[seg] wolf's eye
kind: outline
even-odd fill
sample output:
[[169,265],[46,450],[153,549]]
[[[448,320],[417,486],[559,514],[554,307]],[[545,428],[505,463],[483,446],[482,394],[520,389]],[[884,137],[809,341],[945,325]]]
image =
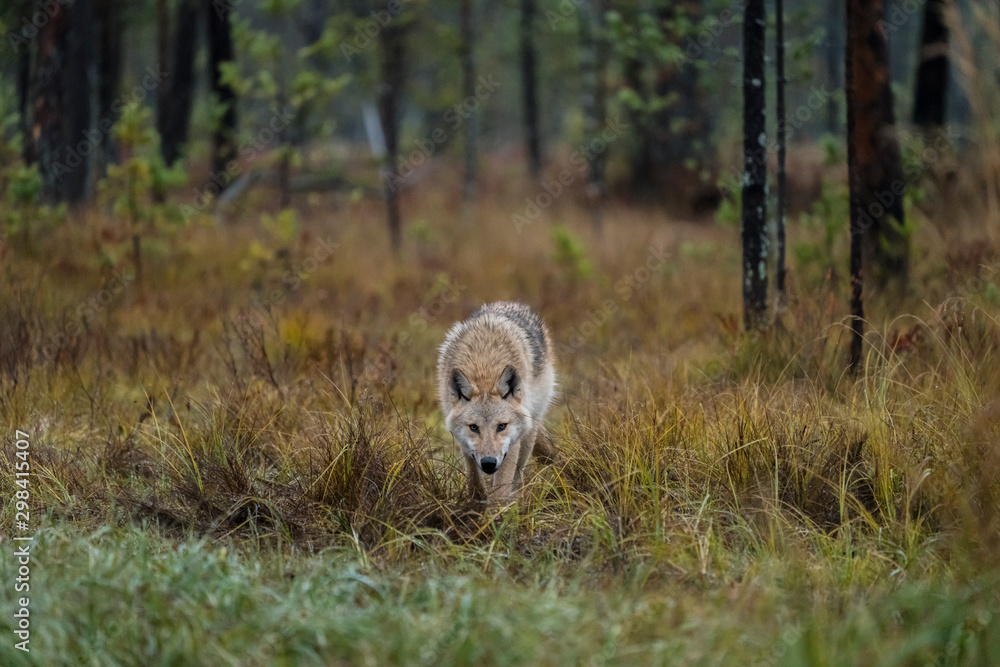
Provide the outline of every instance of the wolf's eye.
[[474,433],[479,433],[479,429],[478,425],[474,424],[470,424],[469,426],[470,430]]
[[496,430],[499,432],[503,431],[506,427],[508,423],[499,423]]

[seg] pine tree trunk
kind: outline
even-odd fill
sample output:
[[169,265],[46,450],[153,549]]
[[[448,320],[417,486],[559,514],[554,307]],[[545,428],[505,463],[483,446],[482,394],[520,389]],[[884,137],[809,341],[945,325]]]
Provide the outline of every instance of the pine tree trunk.
[[31,68],[32,62],[32,48],[34,44],[25,43],[21,45],[18,51],[17,87],[18,107],[22,136],[22,159],[27,166],[35,163],[34,143],[31,139],[31,111],[29,105],[32,83],[31,84],[32,74]]
[[858,161],[857,100],[855,87],[856,75],[855,53],[861,46],[857,44],[861,32],[857,23],[855,0],[849,0],[847,8],[847,45],[845,51],[845,87],[847,107],[847,137],[850,202],[850,267],[851,295],[850,300],[852,337],[851,337],[849,366],[854,375],[861,371],[864,334],[863,272],[863,248],[865,241],[865,232],[861,221],[862,195],[862,184]]
[[525,136],[531,177],[536,181],[541,177],[542,159],[537,91],[537,59],[535,45],[534,25],[537,12],[536,0],[521,0],[520,31],[520,40],[522,83]]
[[856,163],[860,189],[858,199],[851,211],[859,216],[861,226],[865,228],[865,272],[880,287],[898,291],[906,285],[909,259],[909,239],[904,227],[903,195],[905,187],[894,115],[886,39],[880,23],[884,9],[882,0],[865,1],[847,0],[848,23],[852,32],[848,47],[851,51],[852,64]]
[[785,103],[785,57],[783,0],[775,0],[776,28],[775,58],[776,64],[776,103],[778,151],[777,161],[776,234],[776,298],[779,308],[784,306],[786,299],[786,238],[785,219],[786,197],[786,125],[787,121]]
[[[462,90],[465,99],[475,99],[475,63],[473,46],[475,38],[474,29],[473,0],[460,0],[459,7],[460,46],[459,50],[462,72]],[[465,124],[463,199],[467,203],[476,199],[477,181],[477,150],[479,127],[478,111],[473,109]]]
[[[388,173],[395,168],[398,162],[399,142],[398,109],[404,83],[404,57],[403,28],[394,22],[384,27],[379,35],[381,54],[380,81],[380,91],[378,102],[379,113],[385,141],[386,151],[384,171]],[[401,229],[401,216],[398,187],[388,178],[384,178],[387,209],[387,221],[393,253],[398,256],[402,246]]]
[[[639,198],[645,198],[650,194],[653,184],[653,156],[652,152],[653,140],[650,124],[644,112],[630,108],[628,113],[635,136],[635,143],[629,159],[631,188],[633,194]],[[644,107],[648,101],[648,96],[643,77],[645,64],[639,57],[629,57],[623,64],[623,81],[625,86],[635,92]]]
[[[689,160],[706,167],[711,163],[711,151],[705,149],[706,138],[712,134],[711,122],[713,114],[705,102],[699,81],[701,74],[699,56],[685,57],[672,63],[657,65],[654,92],[658,99],[674,98],[667,108],[652,115],[653,164],[667,168],[664,173],[672,175],[685,172]],[[690,36],[677,25],[699,26],[704,17],[701,0],[687,0],[683,2],[669,2],[660,7],[656,13],[666,41],[676,47],[683,49]]]
[[[64,83],[68,104],[66,108],[66,155],[80,155],[80,167],[71,169],[62,180],[63,200],[71,204],[79,204],[89,197],[91,168],[94,161],[93,155],[97,148],[93,139],[91,110],[94,90],[94,67],[96,56],[93,0],[77,0],[68,7],[70,28],[68,32]],[[82,148],[84,144],[90,146],[90,154],[84,154]]]
[[[157,128],[161,138],[161,154],[166,165],[171,167],[180,156],[187,139],[193,98],[194,82],[194,65],[198,28],[199,7],[194,0],[179,0],[176,12],[176,26],[171,30],[169,26],[169,14],[165,18],[167,25],[160,24],[160,34],[163,66],[166,76],[159,89],[157,113]],[[173,38],[171,49],[170,39],[171,33]]]
[[123,7],[115,0],[95,0],[95,12],[97,20],[97,42],[98,46],[97,61],[98,83],[98,129],[102,137],[102,149],[97,174],[98,178],[103,177],[107,165],[117,162],[117,147],[110,129],[118,120],[119,112],[114,103],[119,96],[123,66],[122,47],[125,25],[121,14]]
[[90,0],[80,0],[72,5],[54,4],[50,18],[37,37],[37,50],[30,83],[31,130],[25,140],[32,143],[29,156],[37,162],[42,179],[42,201],[51,204],[61,202],[78,203],[86,197],[92,150],[81,148],[90,141],[88,132],[91,128],[91,66],[93,62],[93,7]]
[[228,163],[236,158],[237,95],[232,87],[222,82],[220,64],[235,60],[229,16],[231,6],[227,3],[206,3],[208,30],[209,67],[212,90],[218,104],[223,105],[224,111],[213,132],[213,145],[212,170],[217,176],[225,173]]
[[927,132],[944,125],[946,117],[946,99],[949,77],[948,29],[944,19],[944,12],[950,0],[927,0],[925,5],[919,55],[919,62],[915,89],[913,119],[914,124]]
[[743,85],[744,109],[744,174],[742,194],[743,297],[746,330],[767,328],[767,249],[766,210],[767,184],[766,169],[765,80],[765,19],[764,0],[747,0],[744,12],[744,62]]

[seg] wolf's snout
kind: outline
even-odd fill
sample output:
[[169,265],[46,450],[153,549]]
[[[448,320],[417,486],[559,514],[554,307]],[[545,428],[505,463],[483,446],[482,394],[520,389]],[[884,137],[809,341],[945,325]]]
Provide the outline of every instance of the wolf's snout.
[[492,457],[483,457],[480,462],[480,466],[484,473],[489,474],[493,474],[497,467],[497,462],[496,458]]

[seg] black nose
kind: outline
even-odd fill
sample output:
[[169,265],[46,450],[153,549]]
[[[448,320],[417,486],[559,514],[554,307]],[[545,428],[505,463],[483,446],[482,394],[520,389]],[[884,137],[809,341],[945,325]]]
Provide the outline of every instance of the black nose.
[[493,474],[497,467],[497,460],[493,457],[483,457],[480,462],[480,466],[484,473],[489,474]]

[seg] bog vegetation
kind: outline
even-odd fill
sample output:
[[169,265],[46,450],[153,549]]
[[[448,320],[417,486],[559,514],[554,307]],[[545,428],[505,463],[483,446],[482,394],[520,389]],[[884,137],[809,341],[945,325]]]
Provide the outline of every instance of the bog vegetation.
[[[364,201],[310,205],[279,244],[267,226],[237,229],[195,224],[150,246],[140,285],[128,263],[129,229],[97,213],[39,235],[32,249],[7,249],[2,298],[3,457],[13,469],[15,427],[33,433],[33,514],[40,526],[32,585],[40,665],[97,655],[103,664],[170,662],[257,664],[285,661],[512,662],[726,660],[989,664],[997,659],[998,438],[1000,377],[995,264],[930,253],[918,267],[927,290],[883,311],[906,313],[872,320],[863,376],[847,374],[844,278],[802,265],[799,293],[771,333],[747,335],[737,323],[739,264],[730,229],[665,222],[656,215],[617,210],[610,218],[631,230],[596,242],[585,217],[566,205],[564,226],[510,233],[506,201],[484,202],[478,235],[465,235],[454,190],[408,201],[421,220],[404,261],[393,261],[358,223],[376,213]],[[463,472],[432,396],[436,347],[449,325],[485,301],[514,294],[537,305],[556,336],[562,397],[549,420],[560,453],[556,464],[532,466],[521,502],[495,513],[463,497]],[[8,541],[3,553],[5,582],[17,568]],[[28,664],[4,641],[4,664]],[[4,504],[4,533],[13,530],[13,506]],[[13,477],[3,476],[4,498],[13,497]],[[651,250],[667,258],[646,269]]]
[[[866,284],[861,363],[852,364],[850,229],[844,141],[791,139],[785,298],[763,304],[766,323],[744,327],[738,191],[720,165],[665,173],[673,194],[709,191],[724,198],[714,215],[700,201],[662,201],[656,183],[629,182],[662,115],[692,90],[637,97],[638,87],[622,86],[609,111],[620,111],[631,133],[581,159],[580,139],[604,128],[592,97],[586,129],[553,140],[542,157],[537,126],[524,156],[501,141],[461,155],[420,125],[402,125],[407,139],[432,136],[432,149],[371,160],[358,137],[328,142],[315,126],[334,101],[398,76],[392,66],[363,82],[317,73],[368,17],[334,18],[298,51],[248,19],[215,17],[213,43],[230,44],[213,84],[257,111],[293,109],[274,124],[270,140],[247,128],[233,178],[220,183],[225,112],[204,102],[188,147],[145,103],[127,105],[114,123],[115,157],[91,183],[92,199],[67,208],[38,164],[24,160],[17,116],[0,130],[0,592],[3,608],[30,611],[31,653],[16,649],[17,617],[0,615],[0,665],[142,665],[372,664],[1000,664],[1000,154],[989,91],[994,75],[979,70],[966,32],[954,32],[955,63],[974,111],[961,133],[899,133],[906,222],[890,230],[909,248],[904,287]],[[487,302],[507,298],[530,303],[546,320],[556,347],[559,396],[547,420],[558,457],[530,465],[519,500],[503,508],[480,504],[465,496],[464,467],[445,429],[433,386],[438,346],[452,323]],[[592,69],[613,58],[646,78],[704,26],[720,53],[735,21],[688,25],[686,14],[607,13],[548,16],[555,45],[589,39]],[[718,135],[698,108],[685,108],[686,135],[717,138],[716,146],[684,145],[740,162],[728,124]],[[435,27],[429,2],[407,5],[422,19],[383,32],[350,59],[400,47],[400,35]],[[19,441],[30,441],[30,522],[17,518]],[[243,9],[287,37],[297,3]],[[11,538],[31,532],[30,590],[14,589],[22,567]],[[196,26],[192,5],[171,5],[180,13],[172,36]],[[385,142],[397,99],[379,99]],[[404,187],[385,179],[387,165],[408,170]],[[817,187],[795,189],[795,180],[815,168]],[[497,61],[502,30],[482,36]],[[417,47],[420,57],[440,56],[437,42]]]

